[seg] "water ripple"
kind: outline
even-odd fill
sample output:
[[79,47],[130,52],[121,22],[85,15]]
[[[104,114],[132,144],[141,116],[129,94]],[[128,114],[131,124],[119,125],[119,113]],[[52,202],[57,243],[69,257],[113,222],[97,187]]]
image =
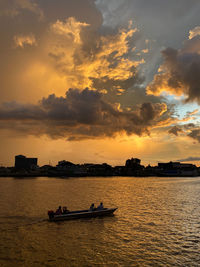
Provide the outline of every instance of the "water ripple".
[[[200,178],[123,178],[91,178],[69,179],[40,178],[28,180],[10,179],[0,179],[0,206],[1,210],[0,221],[1,231],[0,248],[0,266],[7,266],[141,266],[200,266],[200,222],[199,218],[200,210]],[[70,210],[89,207],[92,202],[98,203],[103,200],[106,206],[117,206],[118,209],[114,217],[86,219],[56,223],[49,223],[46,218],[46,211],[60,205],[67,205]]]

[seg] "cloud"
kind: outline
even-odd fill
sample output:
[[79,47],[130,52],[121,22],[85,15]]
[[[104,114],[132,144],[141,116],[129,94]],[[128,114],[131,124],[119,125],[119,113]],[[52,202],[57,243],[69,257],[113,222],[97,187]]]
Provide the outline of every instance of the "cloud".
[[[0,70],[1,90],[0,95],[1,101],[9,101],[13,99],[20,101],[29,101],[30,94],[33,101],[36,101],[45,95],[56,92],[60,95],[64,95],[67,88],[73,87],[73,84],[77,81],[76,70],[72,71],[72,75],[68,72],[64,74],[59,66],[59,62],[55,61],[49,54],[60,54],[56,47],[63,48],[66,56],[63,60],[64,66],[71,66],[71,58],[74,51],[74,40],[73,35],[62,36],[51,29],[51,25],[55,24],[57,21],[62,22],[65,26],[67,18],[74,17],[77,22],[89,24],[90,31],[97,31],[101,25],[102,19],[101,13],[97,9],[93,0],[59,0],[59,2],[54,0],[21,1],[13,0],[2,0],[0,3],[0,32],[1,38],[0,47],[1,53]],[[43,14],[43,19],[36,13],[30,10],[30,6],[25,5],[27,2],[38,8]],[[30,37],[31,33],[35,38],[37,44],[30,46]],[[24,49],[15,49],[17,44],[24,45]],[[14,12],[13,16],[7,14],[8,9]],[[21,40],[23,36],[27,40]],[[12,44],[15,39],[16,43]]]
[[184,45],[183,49],[177,50],[172,48],[168,48],[162,51],[162,55],[164,60],[163,64],[159,67],[159,73],[155,75],[153,81],[148,85],[146,90],[148,94],[159,95],[164,92],[175,95],[179,96],[183,94],[186,98],[186,101],[196,101],[200,104],[200,75],[199,77],[200,69],[200,37],[195,37],[195,39],[189,40]]
[[187,116],[189,116],[196,115],[199,111],[199,109],[196,109],[190,112],[187,112]]
[[61,35],[67,36],[72,35],[75,43],[81,43],[80,33],[82,28],[85,27],[89,26],[89,24],[82,22],[78,22],[74,17],[70,17],[64,22],[57,20],[54,24],[53,23],[51,27],[54,32]]
[[[122,25],[126,25],[127,21],[132,20],[136,26],[140,31],[140,37],[134,46],[145,49],[148,48],[149,52],[145,57],[146,64],[142,67],[147,81],[150,82],[155,74],[157,67],[161,62],[161,57],[158,51],[163,50],[163,47],[179,47],[183,42],[188,31],[199,24],[199,20],[200,4],[199,0],[169,0],[165,1],[159,0],[108,0],[96,0],[95,2],[97,6],[102,13],[103,19],[103,25],[114,29]],[[147,38],[149,42],[146,48],[144,45]]]
[[200,143],[200,129],[193,129],[188,135],[188,136],[197,141]]
[[19,47],[24,48],[26,46],[32,46],[37,44],[35,36],[32,34],[28,35],[19,35],[14,36],[14,42],[16,47]]
[[2,0],[0,4],[0,16],[5,15],[3,16],[8,16],[15,17],[25,10],[29,11],[35,14],[41,19],[43,18],[43,13],[41,9],[39,8],[38,4],[30,0]]
[[188,129],[195,128],[195,124],[193,123],[189,123],[182,126],[187,130]]
[[63,22],[59,21],[51,25],[51,32],[47,40],[47,49],[49,57],[57,72],[66,77],[69,87],[76,88],[83,88],[87,87],[91,89],[112,91],[112,94],[121,94],[133,85],[140,84],[144,80],[140,77],[138,69],[140,65],[144,63],[144,59],[131,52],[131,57],[129,54],[132,49],[131,42],[135,37],[137,29],[132,27],[131,23],[127,28],[119,28],[118,31],[109,31],[106,33],[101,33],[92,29],[88,24],[78,21],[74,18],[70,17]]
[[[83,1],[79,0],[59,0],[59,5],[53,0],[37,0],[37,5],[42,11],[44,15],[44,19],[40,22],[35,14],[26,9],[20,9],[20,13],[13,19],[9,17],[0,17],[0,21],[3,26],[6,22],[7,30],[1,29],[2,42],[0,44],[3,56],[0,65],[2,87],[6,89],[1,93],[1,101],[8,101],[14,99],[21,101],[28,100],[31,91],[33,101],[36,101],[45,95],[55,92],[59,95],[64,95],[67,88],[77,88],[81,90],[86,87],[106,93],[109,101],[116,102],[122,102],[122,96],[127,95],[126,99],[130,102],[129,106],[133,106],[137,103],[150,102],[153,98],[153,102],[162,102],[160,97],[145,96],[145,88],[140,85],[144,83],[144,77],[140,67],[145,63],[143,52],[140,57],[136,54],[147,46],[145,41],[143,46],[135,51],[132,51],[139,37],[138,29],[129,22],[124,25],[114,29],[102,26],[102,18],[101,14],[97,9],[93,1],[87,0]],[[13,49],[13,38],[16,46],[24,49]],[[122,105],[126,105],[124,96]],[[26,53],[28,48],[30,53]],[[5,64],[5,62],[10,62],[10,64]],[[127,91],[131,89],[131,94]],[[8,78],[12,75],[12,79]]]
[[200,35],[200,26],[198,26],[189,31],[189,39],[192,39],[197,36]]
[[185,158],[183,159],[179,159],[175,161],[182,162],[189,162],[196,161],[200,161],[200,157],[191,157],[193,156]]
[[53,138],[62,138],[64,137],[70,140],[90,139],[100,137],[113,137],[123,132],[129,135],[136,134],[140,136],[144,134],[149,134],[149,130],[160,120],[167,109],[166,104],[162,103],[145,103],[133,110],[127,111],[121,109],[119,104],[112,104],[103,99],[103,95],[96,91],[90,90],[87,88],[81,91],[77,89],[69,89],[66,93],[66,97],[57,97],[53,94],[43,99],[36,105],[21,104],[14,102],[5,103],[0,106],[0,123],[1,129],[9,129],[11,128],[22,134],[27,134],[38,135],[45,134]]
[[176,126],[172,127],[168,132],[171,134],[175,134],[173,135],[178,136],[178,133],[183,131],[182,130],[182,129]]

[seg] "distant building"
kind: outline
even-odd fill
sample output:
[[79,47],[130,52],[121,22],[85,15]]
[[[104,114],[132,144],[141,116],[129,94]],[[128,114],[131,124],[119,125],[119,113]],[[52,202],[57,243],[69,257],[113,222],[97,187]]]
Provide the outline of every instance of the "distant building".
[[75,164],[71,162],[64,160],[61,161],[60,160],[56,166],[58,170],[66,170],[75,166]]
[[64,160],[61,161],[60,160],[56,166],[57,175],[58,174],[64,176],[86,176],[87,172],[86,168],[84,166],[77,164],[75,164],[71,162]]
[[113,174],[113,170],[112,166],[111,166],[106,163],[102,163],[104,164],[84,164],[83,166],[87,172],[88,175],[93,176],[112,176]]
[[126,161],[125,167],[126,166],[128,168],[134,168],[140,166],[141,160],[137,158],[132,158],[127,160]]
[[132,158],[127,160],[126,161],[125,166],[124,175],[133,176],[140,176],[144,174],[144,167],[145,166],[141,165],[140,166],[141,160],[137,158]]
[[196,166],[192,164],[183,163],[177,162],[173,162],[171,161],[167,163],[158,163],[158,175],[165,176],[197,176],[198,174],[198,170]]
[[25,170],[35,169],[37,167],[37,163],[38,159],[36,158],[28,158],[22,155],[18,155],[16,156],[15,157],[15,168],[18,169],[27,169]]
[[176,169],[181,167],[181,163],[179,162],[173,162],[171,161],[167,163],[158,163],[158,166],[159,168],[164,170],[169,169]]

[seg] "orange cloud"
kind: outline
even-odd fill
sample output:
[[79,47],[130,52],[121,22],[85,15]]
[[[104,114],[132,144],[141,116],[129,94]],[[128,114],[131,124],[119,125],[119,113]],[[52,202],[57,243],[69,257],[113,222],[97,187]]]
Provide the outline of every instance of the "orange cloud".
[[81,39],[80,34],[83,27],[85,27],[89,26],[89,24],[82,22],[77,21],[74,17],[70,17],[64,22],[63,22],[59,20],[55,21],[57,22],[51,25],[52,32],[53,31],[57,34],[62,35],[68,37],[73,36],[73,39],[74,43],[78,43],[79,44],[81,43]]
[[199,111],[199,109],[196,109],[191,112],[188,112],[187,115],[190,116],[197,114]]
[[[57,71],[65,75],[69,87],[78,88],[83,88],[87,87],[91,89],[95,89],[94,81],[98,81],[102,84],[100,90],[105,89],[110,90],[113,84],[114,90],[121,86],[121,82],[125,83],[129,79],[137,80],[138,73],[136,68],[145,61],[142,58],[138,60],[128,59],[126,55],[133,48],[129,46],[129,41],[137,30],[138,29],[132,29],[130,25],[127,29],[120,29],[117,34],[100,35],[91,31],[88,24],[77,21],[75,18],[69,18],[64,22],[58,21],[51,26],[52,35],[51,33],[46,40],[47,44],[47,48],[52,61],[54,64]],[[110,88],[105,87],[105,84],[109,82]],[[88,35],[88,38],[83,37]]]
[[20,47],[22,48],[28,45],[28,46],[32,46],[37,44],[35,37],[33,34],[29,34],[31,35],[18,35],[14,36],[14,42],[16,47]]
[[200,35],[200,26],[198,26],[189,31],[189,39],[191,39],[199,35]]
[[159,73],[155,75],[153,81],[147,86],[146,90],[147,94],[159,95],[164,92],[170,94],[178,96],[183,95],[186,97],[186,101],[195,101],[200,102],[200,78],[199,74],[200,68],[200,55],[199,50],[200,38],[189,40],[184,44],[183,49],[178,50],[170,48],[163,50],[162,53],[164,59],[164,63],[159,67]]

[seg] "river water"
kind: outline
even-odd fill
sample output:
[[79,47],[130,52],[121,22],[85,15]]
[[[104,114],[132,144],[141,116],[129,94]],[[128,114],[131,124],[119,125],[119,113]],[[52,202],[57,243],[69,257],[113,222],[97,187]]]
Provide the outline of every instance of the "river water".
[[[66,179],[42,178],[35,178],[19,179],[13,178],[0,178],[0,185],[0,266],[136,266],[200,266],[200,178],[129,178],[125,177],[105,178],[76,178]],[[88,208],[93,201],[97,205],[100,201],[104,201],[104,206],[111,207],[118,207],[115,216],[89,219],[80,219],[72,221],[52,222],[47,221],[47,210],[56,209],[58,205],[65,205],[72,210]]]

